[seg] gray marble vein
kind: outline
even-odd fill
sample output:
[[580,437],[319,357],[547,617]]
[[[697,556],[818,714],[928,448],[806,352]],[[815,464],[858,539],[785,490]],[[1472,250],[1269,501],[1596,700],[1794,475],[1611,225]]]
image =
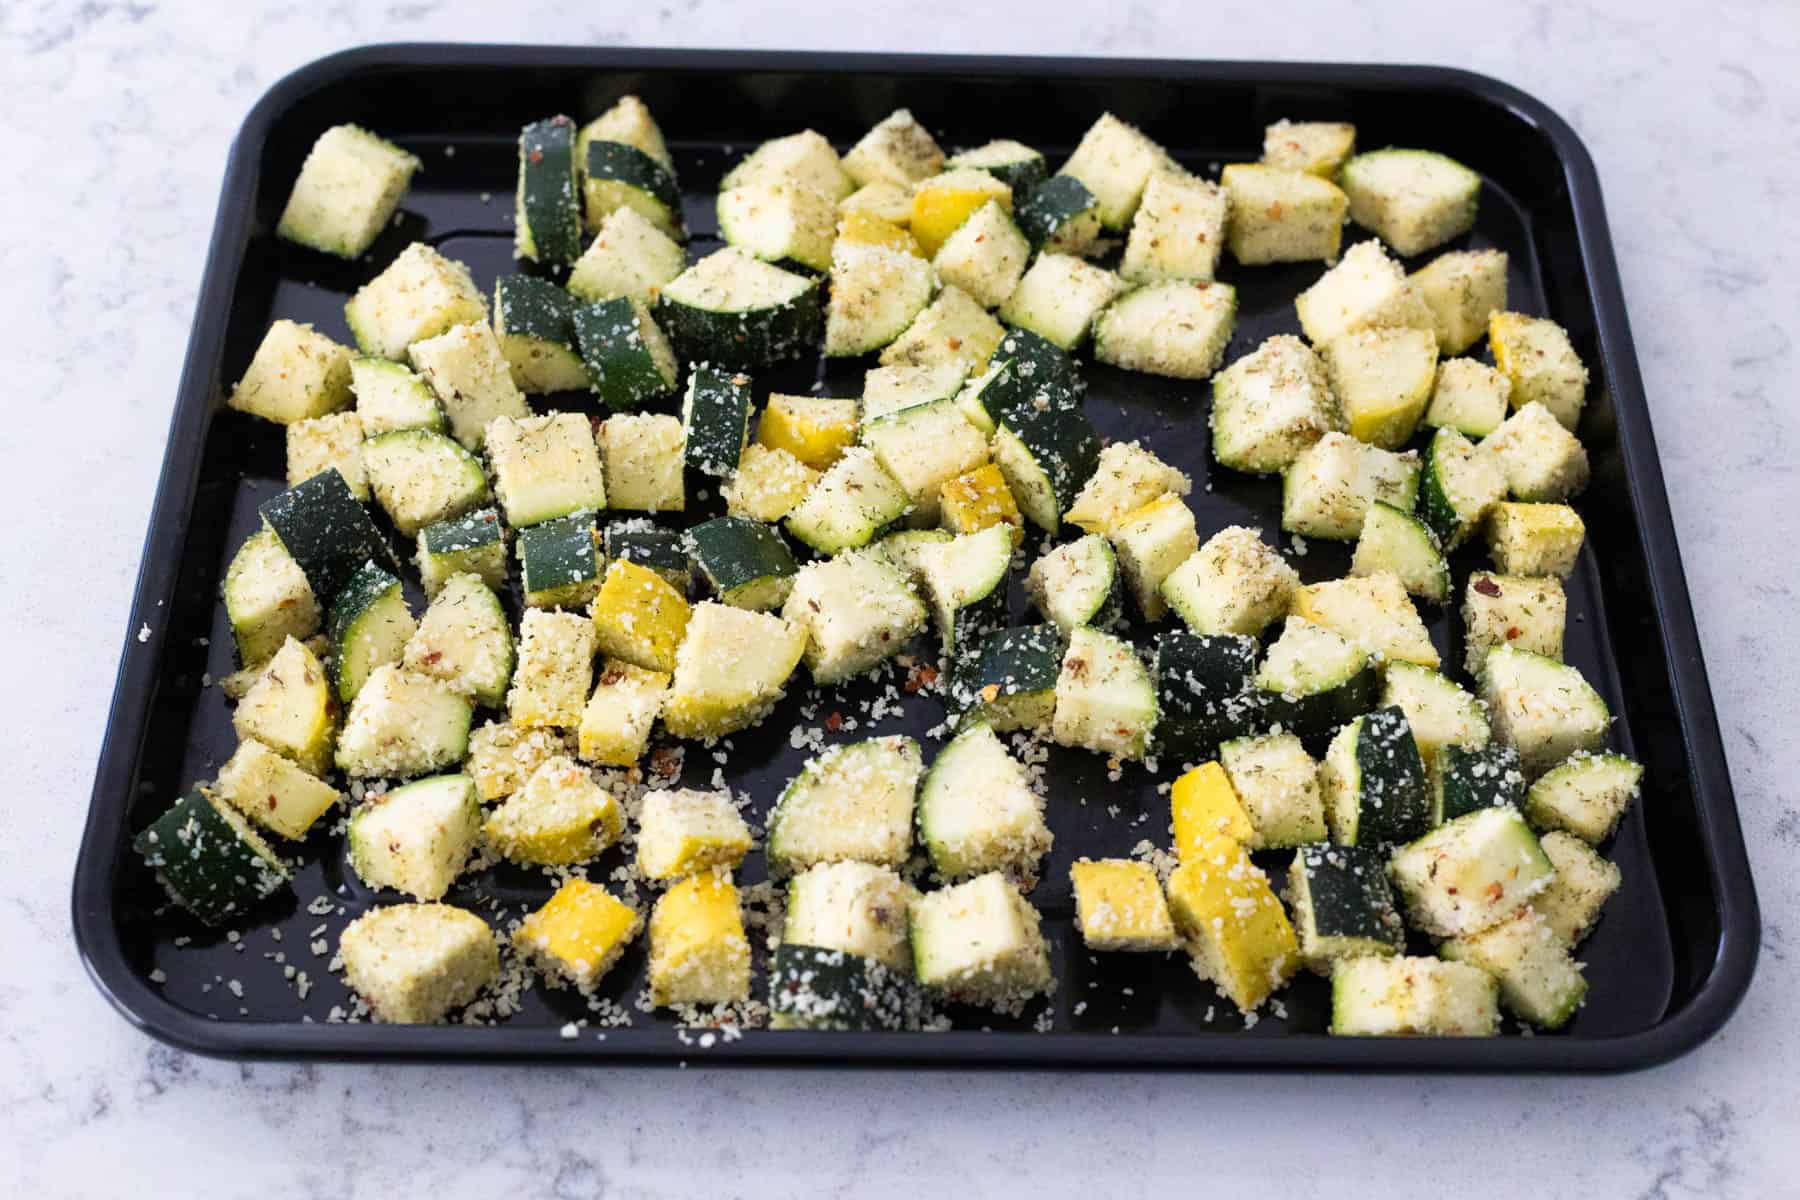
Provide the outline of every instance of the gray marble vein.
[[[1755,1198],[1795,1194],[1800,1078],[1795,852],[1800,849],[1800,751],[1791,696],[1800,675],[1796,380],[1800,265],[1792,212],[1800,183],[1800,9],[1789,0],[1712,3],[1390,3],[1039,3],[1029,17],[956,0],[877,8],[812,1],[501,5],[463,1],[343,4],[14,0],[0,6],[0,155],[16,181],[0,194],[0,289],[12,352],[0,504],[10,521],[0,562],[0,638],[13,680],[0,701],[15,746],[0,851],[0,1176],[17,1196],[209,1194],[349,1198],[434,1194],[582,1197],[965,1194],[1325,1194],[1504,1196],[1575,1196]],[[1459,64],[1515,81],[1571,118],[1599,161],[1665,470],[1765,913],[1765,948],[1758,977],[1736,1018],[1715,1040],[1677,1063],[1629,1077],[1553,1080],[554,1071],[230,1064],[197,1059],[149,1041],[115,1016],[84,976],[68,934],[67,886],[228,144],[244,112],[274,79],[314,57],[370,40],[523,40],[557,31],[595,43],[1411,61]]]

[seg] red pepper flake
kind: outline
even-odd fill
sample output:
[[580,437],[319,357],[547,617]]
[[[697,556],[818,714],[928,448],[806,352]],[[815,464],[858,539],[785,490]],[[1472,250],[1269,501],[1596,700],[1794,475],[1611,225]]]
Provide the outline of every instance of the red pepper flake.
[[1474,581],[1471,586],[1479,593],[1491,597],[1499,597],[1502,593],[1500,587],[1490,578],[1483,577]]
[[1515,626],[1509,626],[1505,631],[1504,638],[1508,641],[1514,640],[1523,635],[1522,631]]
[[947,345],[950,351],[955,352],[960,351],[963,339],[952,337],[947,340]]
[[834,711],[827,716],[824,725],[826,730],[830,732],[835,733],[841,730],[843,723],[843,718],[840,712]]
[[528,154],[528,160],[534,164],[541,163],[544,157],[541,149],[537,148],[533,148]]
[[927,665],[920,665],[911,670],[903,686],[906,694],[916,694],[923,689],[936,683],[940,673],[934,667]]
[[675,752],[667,747],[660,747],[651,753],[650,762],[650,768],[653,774],[661,778],[670,778],[677,772],[678,762]]

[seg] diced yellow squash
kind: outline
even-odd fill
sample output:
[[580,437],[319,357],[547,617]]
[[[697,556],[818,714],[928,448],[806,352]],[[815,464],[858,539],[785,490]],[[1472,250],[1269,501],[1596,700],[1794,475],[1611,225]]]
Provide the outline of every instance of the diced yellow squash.
[[654,880],[673,879],[710,870],[736,868],[753,844],[749,829],[727,793],[680,789],[651,791],[644,796],[640,812],[637,863],[641,875]]
[[750,945],[743,926],[737,890],[729,878],[709,874],[690,877],[676,884],[658,901],[650,921],[649,983],[651,1003],[658,1006],[724,1003],[748,999],[750,981]]
[[651,569],[623,559],[612,562],[592,608],[601,653],[653,671],[674,672],[677,654],[688,624],[691,609],[686,600],[668,581]]
[[603,887],[578,877],[565,882],[544,906],[526,916],[514,934],[514,944],[522,954],[536,961],[548,974],[568,980],[584,993],[592,991],[643,927],[642,917],[634,907],[612,896]]
[[527,864],[553,866],[581,863],[593,859],[617,841],[623,830],[623,813],[618,801],[596,782],[587,769],[568,757],[556,756],[541,764],[520,790],[501,804],[486,820],[484,831],[488,841],[508,860]]
[[757,442],[744,447],[736,470],[721,488],[729,514],[773,524],[782,520],[798,506],[822,476],[820,472],[802,462],[786,449],[774,448]]
[[1170,876],[1166,889],[1177,926],[1187,939],[1197,973],[1215,983],[1242,1012],[1251,1013],[1294,974],[1300,963],[1297,939],[1289,919],[1263,872],[1253,864],[1244,845],[1222,836],[1202,846]]
[[798,665],[809,641],[807,628],[771,615],[707,601],[695,606],[663,716],[666,729],[675,737],[695,739],[718,737],[751,726],[763,718],[783,694],[786,682]]
[[756,441],[766,447],[785,450],[802,463],[816,470],[827,470],[856,440],[858,421],[857,403],[853,400],[789,395],[773,393],[759,419]]
[[323,775],[333,766],[336,708],[323,666],[309,647],[289,636],[236,707],[232,720],[238,738],[259,740],[315,775]]
[[305,837],[309,828],[338,802],[341,794],[331,784],[303,770],[297,764],[256,740],[245,740],[219,771],[214,792],[263,828],[294,841]]
[[1001,469],[991,462],[943,483],[940,493],[940,516],[943,527],[959,534],[975,533],[995,525],[1006,524],[1012,527],[1015,547],[1023,538],[1023,517]]
[[1417,610],[1397,576],[1384,572],[1369,576],[1325,581],[1295,589],[1290,604],[1289,614],[1322,625],[1355,644],[1382,662],[1391,659],[1411,662],[1436,670],[1441,659]]
[[521,619],[517,664],[507,698],[507,711],[513,724],[525,729],[543,726],[575,729],[591,688],[596,639],[593,623],[576,613],[531,608]]
[[928,258],[934,256],[942,245],[959,226],[989,201],[996,201],[1010,214],[1012,207],[1011,188],[987,172],[970,167],[944,173],[921,182],[914,188],[909,228]]
[[632,766],[643,754],[671,683],[671,674],[643,669],[621,660],[610,659],[605,662],[583,715],[578,732],[579,756],[584,760],[610,766]]
[[1078,923],[1084,942],[1090,949],[1105,951],[1164,951],[1178,948],[1180,942],[1159,880],[1153,867],[1143,861],[1118,859],[1095,861],[1081,858],[1071,866],[1071,879],[1075,894]]
[[917,238],[906,228],[865,209],[846,209],[837,227],[837,239],[839,243],[873,245],[922,258],[927,257]]
[[516,792],[543,762],[566,752],[566,739],[562,732],[553,728],[524,729],[509,722],[490,721],[471,734],[465,771],[474,779],[480,800],[489,804]]
[[1255,828],[1228,774],[1218,762],[1211,761],[1190,770],[1177,779],[1170,790],[1175,852],[1184,863],[1195,856],[1212,840],[1222,836],[1243,843],[1249,843],[1255,836]]

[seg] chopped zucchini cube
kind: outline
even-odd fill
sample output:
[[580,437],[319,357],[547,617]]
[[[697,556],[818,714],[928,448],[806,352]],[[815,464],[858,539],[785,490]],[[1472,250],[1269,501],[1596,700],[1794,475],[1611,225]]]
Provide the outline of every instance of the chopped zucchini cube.
[[1441,659],[1418,613],[1398,576],[1378,574],[1365,577],[1328,581],[1297,588],[1291,606],[1292,614],[1323,625],[1362,648],[1379,661],[1406,661],[1436,669]]
[[1124,279],[1140,283],[1170,280],[1212,281],[1223,246],[1230,199],[1223,187],[1195,177],[1165,171],[1152,175],[1146,185],[1128,237],[1119,272]]
[[732,870],[740,863],[751,847],[751,833],[728,793],[678,789],[650,791],[644,795],[640,812],[636,858],[639,871],[651,880],[670,880],[717,869]]
[[1560,662],[1562,658],[1567,609],[1565,593],[1559,580],[1553,577],[1517,577],[1478,571],[1471,574],[1461,612],[1464,627],[1465,669],[1479,681],[1485,674],[1489,651],[1497,646],[1509,646]]
[[1147,621],[1158,621],[1169,611],[1160,589],[1173,571],[1200,549],[1194,514],[1180,495],[1168,493],[1116,521],[1109,535],[1123,576]]
[[788,875],[825,862],[854,861],[893,867],[904,866],[911,850],[915,795],[924,769],[919,744],[909,737],[889,736],[833,747],[809,760],[781,794],[769,818],[767,854],[772,872]]
[[456,440],[473,452],[484,448],[488,425],[501,415],[521,420],[532,416],[524,395],[513,381],[510,369],[491,326],[481,321],[454,326],[441,334],[413,342],[409,350],[412,364],[437,394]]
[[351,386],[364,437],[410,428],[423,428],[442,433],[447,425],[432,389],[404,363],[366,354],[357,354],[350,358]]
[[649,924],[650,947],[648,977],[651,1004],[662,1007],[730,1003],[749,997],[751,965],[750,945],[744,929],[738,892],[728,877],[705,874],[683,879],[668,890],[655,905]]
[[1421,150],[1391,148],[1358,154],[1344,163],[1338,178],[1349,200],[1350,214],[1356,223],[1378,235],[1402,255],[1420,254],[1468,231],[1474,224],[1482,181],[1479,175],[1444,155]]
[[1303,330],[1313,345],[1321,347],[1344,334],[1373,327],[1395,327],[1434,331],[1434,315],[1399,263],[1388,256],[1377,241],[1370,240],[1353,245],[1318,281],[1295,297],[1295,307]]
[[1566,1024],[1584,1002],[1588,986],[1579,964],[1572,959],[1567,946],[1545,920],[1529,908],[1489,929],[1447,941],[1438,948],[1442,958],[1478,967],[1496,978],[1501,1003],[1520,1019],[1541,1028],[1556,1029]]
[[831,289],[826,311],[825,354],[835,357],[853,357],[884,348],[900,339],[930,303],[936,279],[929,262],[905,252],[869,244],[841,243],[834,248],[830,263]]
[[358,878],[372,888],[394,888],[419,900],[434,901],[444,896],[464,870],[481,837],[481,811],[472,780],[457,773],[422,779],[366,799],[349,818],[347,837],[350,863]]
[[594,657],[598,651],[598,635],[594,622],[578,613],[530,609],[521,617],[517,667],[506,699],[510,720],[524,730],[544,726],[566,729],[577,728],[592,685]]
[[1416,451],[1393,452],[1333,430],[1297,455],[1283,474],[1282,529],[1308,537],[1335,540],[1359,539],[1370,507],[1378,503],[1390,505],[1403,513],[1411,513],[1419,490],[1420,466]]
[[521,564],[521,582],[526,605],[531,608],[578,608],[591,601],[598,591],[604,566],[597,550],[594,513],[578,512],[520,530],[516,547]]
[[1454,682],[1432,670],[1411,663],[1396,661],[1388,664],[1380,704],[1403,711],[1420,754],[1428,766],[1436,762],[1444,747],[1455,745],[1471,751],[1485,747],[1491,736],[1483,703]]
[[944,160],[943,152],[931,135],[906,108],[896,110],[873,127],[842,158],[842,169],[859,187],[879,180],[906,187],[940,173]]
[[661,289],[655,317],[682,360],[723,369],[749,368],[778,362],[815,350],[822,325],[820,282],[815,278],[783,270],[728,246],[703,258]]
[[1511,386],[1507,377],[1491,367],[1470,358],[1451,358],[1440,361],[1431,399],[1422,422],[1429,427],[1453,429],[1471,438],[1485,438],[1499,428],[1507,413]]
[[616,898],[599,885],[582,878],[572,878],[562,884],[547,902],[524,918],[513,935],[513,945],[523,955],[535,962],[548,978],[573,984],[582,994],[591,994],[644,926],[642,917],[634,907]]
[[670,674],[646,670],[620,660],[609,659],[604,662],[578,728],[578,753],[583,760],[611,766],[630,767],[642,757],[673,680]]
[[870,450],[864,447],[852,447],[836,462],[786,518],[785,527],[795,538],[822,554],[833,554],[865,546],[911,508],[907,493]]
[[625,296],[577,308],[572,318],[587,385],[611,411],[629,411],[656,403],[675,392],[680,376],[680,364],[668,339],[642,298]]
[[1048,990],[1053,983],[1047,948],[1040,929],[1038,912],[1002,874],[991,872],[968,881],[917,897],[909,906],[915,970],[920,983],[939,990],[952,1000],[1004,1010],[1016,1010],[1029,998]]
[[1481,695],[1494,719],[1494,739],[1519,751],[1519,765],[1530,780],[1579,750],[1597,750],[1611,720],[1606,704],[1575,668],[1515,646],[1496,646],[1487,653],[1487,669]]
[[1024,519],[1000,468],[991,462],[944,482],[939,489],[939,514],[943,527],[956,534],[972,534],[997,525],[1007,526],[1015,547],[1023,540]]
[[1210,420],[1213,457],[1224,466],[1258,475],[1283,471],[1304,450],[1328,432],[1344,428],[1344,420],[1321,360],[1303,341],[1290,335],[1276,335],[1213,377],[1213,403]]
[[1632,801],[1638,796],[1644,772],[1644,767],[1623,755],[1577,751],[1535,781],[1525,797],[1524,814],[1537,828],[1567,831],[1596,844],[1611,836]]
[[814,471],[828,470],[857,441],[858,411],[856,400],[771,393],[757,423],[756,441],[767,448],[784,450]]
[[[911,213],[911,187],[879,180],[856,188],[845,176],[845,186],[856,189],[838,202],[838,210],[847,223],[851,218],[864,217],[881,220],[885,224],[904,230]],[[850,232],[840,222],[839,238],[848,237]]]
[[259,740],[314,775],[322,775],[331,767],[336,709],[325,669],[309,647],[289,636],[239,702],[233,714],[233,726],[240,740]]
[[716,208],[719,233],[724,240],[767,262],[791,261],[822,272],[830,267],[837,220],[835,200],[803,184],[782,179],[738,184],[718,193]]
[[247,539],[234,555],[224,580],[223,597],[241,662],[246,667],[258,666],[273,656],[289,638],[308,638],[320,628],[321,610],[304,573],[273,531],[264,527]]
[[481,801],[491,803],[516,792],[542,763],[567,752],[565,735],[553,728],[523,728],[508,722],[489,721],[471,735],[466,771],[474,781]]
[[1398,577],[1409,594],[1434,604],[1444,604],[1449,598],[1452,586],[1449,567],[1437,540],[1425,523],[1410,513],[1377,499],[1370,504],[1365,515],[1348,574],[1356,578],[1388,572]]
[[1241,842],[1251,842],[1255,836],[1255,828],[1227,772],[1217,761],[1209,761],[1185,773],[1175,780],[1170,793],[1174,848],[1182,862],[1196,857],[1213,838],[1224,837]]
[[1475,531],[1490,510],[1506,496],[1507,486],[1505,476],[1490,454],[1484,453],[1454,429],[1439,429],[1427,445],[1421,476],[1418,510],[1444,549],[1453,551]]
[[1244,265],[1321,260],[1329,261],[1337,259],[1349,200],[1335,183],[1306,172],[1259,164],[1233,163],[1224,167],[1220,179],[1229,196],[1228,246],[1235,260]]
[[797,569],[791,552],[775,527],[742,518],[726,516],[705,522],[687,531],[683,547],[721,603],[763,612],[779,607],[790,592]]
[[845,171],[835,149],[823,135],[811,129],[763,142],[727,173],[721,183],[722,188],[731,188],[766,180],[788,180],[810,188],[842,204],[848,204],[857,185]]
[[980,405],[967,403],[960,391],[969,373],[967,364],[959,360],[934,364],[875,367],[865,373],[860,418],[865,424],[912,407],[938,401],[955,399],[970,422],[990,433],[992,420]]
[[1488,807],[1455,819],[1393,853],[1389,873],[1406,902],[1411,924],[1429,935],[1453,937],[1484,930],[1512,915],[1550,884],[1555,872],[1522,815],[1510,807]]
[[1486,535],[1490,556],[1501,573],[1518,576],[1554,576],[1565,580],[1572,572],[1585,536],[1585,525],[1574,509],[1565,504],[1510,502],[1498,502],[1490,510],[1486,523]]
[[1332,1013],[1329,1032],[1334,1036],[1428,1036],[1461,1037],[1492,1036],[1498,1032],[1499,1016],[1495,981],[1487,972],[1467,964],[1422,957],[1361,957],[1339,960],[1332,969]]
[[351,990],[366,1001],[376,1022],[429,1025],[443,1020],[450,1011],[470,1003],[499,973],[498,947],[492,931],[478,915],[447,904],[406,904],[387,905],[364,913],[343,930],[338,949]]
[[1253,638],[1230,634],[1198,635],[1178,630],[1158,636],[1155,654],[1158,717],[1154,740],[1158,756],[1169,754],[1184,762],[1204,760],[1214,754],[1220,742],[1267,726],[1263,693],[1253,685],[1258,647]]
[[1243,1013],[1253,1012],[1290,979],[1301,963],[1295,931],[1263,872],[1253,864],[1244,845],[1224,837],[1213,839],[1174,870],[1167,882],[1167,894],[1176,926],[1187,942],[1196,975],[1213,983]]
[[582,213],[587,227],[600,228],[611,213],[625,207],[635,209],[663,232],[679,240],[683,235],[679,186],[669,165],[631,143],[590,135],[581,139],[582,189]]
[[702,362],[690,372],[682,407],[682,423],[685,437],[684,456],[686,466],[704,475],[726,478],[735,470],[748,439],[751,405],[751,379],[746,373],[722,370]]
[[242,741],[220,770],[214,792],[258,825],[292,841],[304,838],[313,824],[336,804],[341,795],[337,789],[258,741]]
[[1100,451],[1094,472],[1084,485],[1065,515],[1067,521],[1090,533],[1109,533],[1119,520],[1169,493],[1184,497],[1191,492],[1192,483],[1186,474],[1165,462],[1136,441],[1114,441]]
[[1531,403],[1519,408],[1482,442],[1483,453],[1491,453],[1499,464],[1513,497],[1521,501],[1563,501],[1584,489],[1589,479],[1589,459],[1580,441],[1541,404]]
[[1327,179],[1334,178],[1343,162],[1354,153],[1356,132],[1354,124],[1337,122],[1297,122],[1284,118],[1265,127],[1262,163],[1280,169],[1303,171]]
[[[937,256],[942,246],[980,210],[990,203],[1000,208],[1002,217],[1011,212],[1012,188],[983,169],[959,168],[918,181],[913,188],[908,227],[928,259]],[[1025,255],[1021,255],[1018,261],[1022,267]]]
[[1623,878],[1620,869],[1599,854],[1583,839],[1561,830],[1552,830],[1541,837],[1540,846],[1552,863],[1556,873],[1550,885],[1533,898],[1531,906],[1543,919],[1565,946],[1572,947],[1580,942],[1596,923],[1606,902],[1618,889]]
[[1302,736],[1325,732],[1372,709],[1379,686],[1379,673],[1363,649],[1323,626],[1292,615],[1286,619],[1280,636],[1271,644],[1254,681],[1257,713],[1265,724]]
[[846,952],[868,958],[911,976],[913,968],[908,912],[919,892],[891,868],[865,862],[847,861],[816,864],[795,875],[788,885],[782,942]]
[[941,281],[959,287],[986,308],[1001,306],[1016,290],[1031,255],[1031,244],[1009,215],[1010,201],[989,199],[943,241],[931,262]]
[[590,245],[573,266],[566,289],[576,297],[591,304],[629,296],[647,305],[655,301],[662,288],[679,276],[686,267],[686,257],[681,245],[634,208],[617,208],[608,215]]
[[523,393],[540,394],[583,389],[589,386],[588,372],[579,351],[574,316],[578,304],[567,291],[550,281],[527,275],[509,275],[496,280],[493,307],[495,332],[516,384]]
[[1262,540],[1259,529],[1231,525],[1219,531],[1171,571],[1161,584],[1161,595],[1194,634],[1226,634],[1257,635],[1286,611],[1292,594],[1299,584],[1298,574],[1275,549]]
[[1122,294],[1102,311],[1094,322],[1094,348],[1097,361],[1130,370],[1176,379],[1205,379],[1218,369],[1232,333],[1236,314],[1236,293],[1231,284],[1173,281],[1145,285]]
[[280,318],[273,322],[259,345],[247,370],[228,396],[228,407],[283,425],[330,414],[348,405],[351,400],[350,351],[308,325]]
[[405,360],[412,344],[436,337],[462,324],[477,324],[487,328],[488,312],[485,298],[464,264],[446,257],[424,242],[414,242],[401,252],[389,266],[354,293],[345,306],[345,318],[362,352],[397,361]]
[[1489,343],[1497,367],[1511,382],[1510,401],[1515,411],[1534,403],[1542,404],[1566,430],[1575,431],[1584,402],[1589,372],[1572,346],[1567,330],[1552,320],[1511,312],[1495,312],[1488,324]]
[[1408,277],[1413,289],[1430,309],[1441,354],[1462,354],[1487,332],[1490,315],[1506,309],[1508,260],[1505,251],[1491,250],[1447,251]]
[[998,312],[1008,325],[1029,329],[1066,350],[1074,350],[1085,338],[1096,316],[1126,288],[1123,281],[1111,272],[1068,254],[1042,253],[1033,262]]
[[1007,584],[1013,546],[1011,532],[1002,526],[920,547],[913,560],[940,636],[941,655],[954,680],[959,677],[984,636],[1005,625]]
[[982,369],[1005,335],[1004,327],[977,301],[955,285],[945,285],[905,331],[882,350],[879,360],[881,366],[925,366],[956,363],[971,371]]
[[401,778],[424,774],[453,766],[466,756],[473,708],[470,699],[440,680],[410,671],[393,662],[376,668],[364,682],[351,705],[336,747],[336,765],[351,776]]
[[804,660],[816,684],[834,684],[861,674],[903,650],[909,639],[926,628],[926,605],[917,597],[904,574],[883,556],[871,553],[851,553],[808,563],[797,572],[781,613],[787,623],[804,634]]
[[338,698],[346,702],[352,701],[369,674],[380,665],[399,661],[417,626],[398,579],[370,561],[354,574],[335,599],[329,617],[328,627],[334,652],[331,670]]
[[360,258],[389,223],[421,161],[391,142],[354,125],[347,124],[330,127],[316,140],[304,161],[276,228],[277,235],[285,240],[346,259]]
[[1326,811],[1320,787],[1318,765],[1307,753],[1297,735],[1284,732],[1231,739],[1219,745],[1219,760],[1256,831],[1245,843],[1252,848],[1280,848],[1324,841],[1327,835]]
[[576,413],[555,413],[518,420],[504,415],[493,419],[486,432],[487,453],[494,472],[495,488],[509,524],[516,529],[575,512],[607,507],[606,487],[592,427],[586,417]]
[[808,630],[774,616],[707,601],[693,606],[686,635],[678,653],[673,683],[662,718],[666,729],[674,737],[695,739],[716,738],[758,723],[784,694],[783,689],[808,646]]
[[1322,346],[1322,356],[1331,388],[1341,406],[1350,433],[1358,439],[1391,451],[1403,445],[1418,427],[1430,398],[1435,377],[1437,353],[1435,336],[1428,328],[1365,328],[1340,335]]
[[1037,879],[1040,860],[1049,852],[1053,839],[1044,821],[1044,800],[1032,787],[1026,771],[988,725],[978,722],[968,725],[940,751],[923,780],[917,807],[918,832],[938,877],[949,882],[998,870],[1028,886]]
[[1048,533],[1056,533],[1063,517],[1097,467],[1100,444],[1099,434],[1082,410],[1067,408],[1025,408],[1008,414],[994,435],[991,451],[1025,517]]
[[1405,929],[1388,881],[1385,856],[1375,848],[1352,845],[1314,845],[1299,847],[1292,860],[1288,876],[1287,899],[1293,910],[1300,955],[1308,969],[1329,976],[1336,961],[1367,956],[1391,956],[1405,952]]
[[1508,746],[1486,745],[1479,749],[1471,749],[1453,743],[1439,747],[1436,762],[1431,772],[1435,826],[1486,807],[1522,807],[1527,783],[1516,752]]
[[613,509],[624,511],[680,512],[685,510],[684,458],[686,439],[680,420],[672,414],[613,414],[602,423],[597,436],[607,499]]
[[1056,686],[1056,707],[1052,724],[1052,739],[1060,745],[1090,749],[1120,759],[1134,760],[1144,758],[1157,717],[1155,684],[1131,644],[1087,626],[1072,628]]
[[235,810],[201,788],[181,797],[134,840],[133,847],[172,899],[201,922],[215,926],[247,910],[266,897],[289,886],[290,867]]
[[1009,139],[996,139],[973,149],[960,152],[946,161],[946,167],[951,169],[978,168],[1008,184],[1016,201],[1047,176],[1043,153],[1017,141]]
[[577,138],[578,162],[586,164],[588,144],[596,140],[622,143],[633,147],[673,171],[673,161],[663,136],[649,109],[637,95],[627,94],[598,116],[580,128]]
[[590,861],[615,843],[623,832],[624,818],[619,802],[593,779],[588,770],[570,758],[559,756],[542,763],[519,790],[505,800],[487,817],[483,830],[487,842],[509,861],[530,865],[565,866]]
[[1064,649],[1062,635],[1053,624],[995,629],[983,638],[972,659],[959,666],[953,678],[952,705],[963,707],[1000,733],[1022,728],[1046,733],[1052,724],[1056,700],[1055,690]]
[[773,524],[781,521],[794,511],[820,480],[821,473],[806,465],[785,449],[774,449],[759,443],[751,443],[740,457],[738,468],[721,487],[729,516]]
[[1157,873],[1147,862],[1123,859],[1093,860],[1082,858],[1071,865],[1070,876],[1075,896],[1077,925],[1086,946],[1091,950],[1151,952],[1175,950],[1181,945]]
[[[593,621],[599,651],[605,654],[653,671],[672,672],[675,668],[677,651],[685,634],[691,611],[685,597],[657,572],[629,561],[611,562],[593,605]],[[582,692],[585,701],[587,689],[584,681]]]
[[1021,202],[1019,210],[1019,224],[1031,243],[1043,252],[1086,255],[1092,252],[1102,230],[1099,200],[1087,186],[1071,175],[1059,174],[1037,184]]
[[495,591],[505,590],[508,570],[505,529],[496,510],[485,507],[460,517],[426,526],[418,534],[416,559],[426,597],[434,597],[451,578],[462,573],[474,574]]
[[1075,177],[1092,192],[1098,202],[1100,219],[1105,228],[1116,231],[1128,228],[1152,176],[1173,166],[1167,151],[1138,129],[1107,112],[1091,126],[1058,174]]
[[479,459],[451,438],[425,429],[411,429],[382,434],[367,440],[363,446],[363,462],[374,497],[401,533],[409,537],[417,535],[423,528],[461,516],[491,502],[492,493]]
[[941,401],[915,406],[865,424],[861,439],[887,473],[897,482],[922,523],[936,524],[941,489],[945,483],[989,461],[988,437],[968,421],[954,401]]
[[1110,628],[1123,614],[1124,587],[1111,544],[1101,534],[1090,534],[1049,550],[1034,563],[1027,578],[1027,592],[1038,611],[1066,635],[1078,626],[1091,626],[1097,629]]
[[363,432],[361,418],[354,412],[340,412],[294,422],[286,426],[287,483],[291,487],[328,469],[336,469],[343,478],[352,496],[363,502],[370,496],[362,459]]
[[1332,739],[1318,778],[1333,842],[1345,846],[1388,846],[1413,841],[1430,830],[1431,818],[1424,764],[1405,712],[1397,706],[1384,706],[1351,721]]

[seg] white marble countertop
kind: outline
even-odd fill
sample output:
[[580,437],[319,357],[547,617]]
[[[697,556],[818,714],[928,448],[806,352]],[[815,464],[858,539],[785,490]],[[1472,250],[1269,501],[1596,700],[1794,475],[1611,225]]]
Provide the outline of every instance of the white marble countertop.
[[[1800,259],[1791,228],[1800,179],[1800,11],[1791,2],[1465,5],[1419,0],[1346,9],[1334,4],[1041,3],[1029,18],[938,0],[882,10],[811,1],[661,0],[644,6],[542,3],[528,22],[491,3],[12,2],[0,7],[0,154],[20,180],[0,195],[0,282],[17,357],[0,490],[13,521],[0,562],[0,645],[18,670],[0,705],[16,748],[0,862],[0,1106],[0,1175],[17,1195],[170,1194],[185,1187],[267,1197],[421,1195],[429,1171],[446,1194],[601,1196],[844,1194],[870,1196],[956,1186],[976,1194],[1145,1194],[1178,1185],[1400,1197],[1546,1195],[1759,1197],[1793,1193],[1800,1091],[1800,913],[1787,856],[1800,851],[1800,755],[1791,696],[1800,661],[1794,626],[1800,414],[1793,402]],[[1761,968],[1739,1014],[1714,1041],[1671,1065],[1631,1076],[1591,1079],[1193,1077],[463,1069],[229,1064],[196,1059],[149,1041],[117,1018],[84,976],[68,931],[68,881],[228,143],[248,106],[282,73],[331,50],[378,40],[531,40],[530,34],[599,43],[1437,62],[1488,71],[1536,94],[1572,121],[1597,159],[1765,917]]]

